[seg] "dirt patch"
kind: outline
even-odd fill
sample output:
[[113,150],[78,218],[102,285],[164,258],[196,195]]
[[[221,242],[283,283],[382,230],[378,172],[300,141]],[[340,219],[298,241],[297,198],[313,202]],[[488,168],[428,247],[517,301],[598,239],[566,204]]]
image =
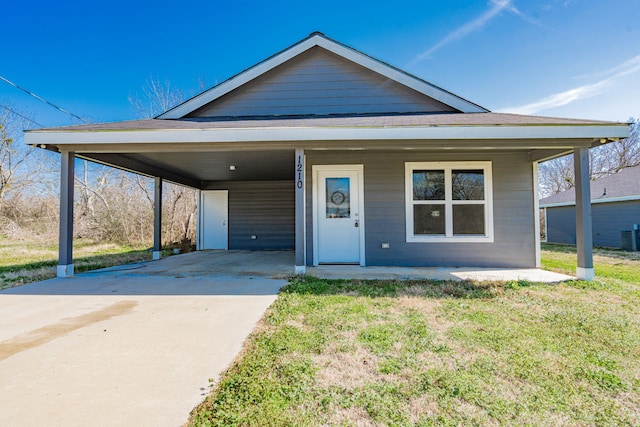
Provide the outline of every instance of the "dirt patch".
[[45,326],[25,333],[4,341],[0,343],[0,361],[1,361],[21,352],[44,344],[73,331],[98,322],[129,313],[137,305],[137,301],[121,301],[96,311],[70,318],[63,319],[57,323]]
[[437,401],[434,397],[427,394],[411,398],[408,403],[408,406],[410,414],[410,419],[413,424],[417,424],[422,417],[429,417],[439,413],[439,409]]
[[316,375],[316,380],[319,386],[324,388],[339,387],[351,390],[382,378],[383,377],[378,371],[378,364],[379,358],[362,347],[358,345],[353,352],[344,352],[339,350],[339,345],[331,345],[324,350],[323,353],[314,357],[314,362],[319,369]]
[[383,426],[383,424],[379,424],[374,422],[366,411],[359,407],[352,407],[346,408],[332,407],[330,409],[331,417],[327,426],[344,425],[359,427],[366,427]]

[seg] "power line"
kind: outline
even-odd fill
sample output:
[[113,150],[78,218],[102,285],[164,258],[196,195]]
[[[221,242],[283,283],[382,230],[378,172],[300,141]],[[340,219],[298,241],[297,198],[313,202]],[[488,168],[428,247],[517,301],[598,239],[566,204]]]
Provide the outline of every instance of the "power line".
[[50,102],[28,90],[16,84],[11,81],[0,75],[0,80],[2,80],[8,84],[22,91],[44,103],[50,106],[79,120],[86,123],[90,123],[89,121],[62,108]]
[[32,119],[4,105],[0,104],[0,108],[1,107],[10,112],[24,119],[37,125],[42,128],[46,127],[45,126]]

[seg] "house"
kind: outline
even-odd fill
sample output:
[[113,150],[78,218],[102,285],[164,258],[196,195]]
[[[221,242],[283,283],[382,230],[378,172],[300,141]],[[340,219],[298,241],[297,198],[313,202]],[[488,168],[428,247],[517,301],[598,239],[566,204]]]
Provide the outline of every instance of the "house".
[[[593,242],[595,246],[619,248],[621,244],[621,230],[632,230],[634,224],[640,224],[640,166],[630,167],[615,174],[603,177],[591,182],[591,204],[593,231]],[[576,244],[575,211],[575,189],[570,189],[542,199],[539,202],[545,216],[547,242]]]
[[[328,263],[391,266],[535,267],[539,265],[537,162],[575,151],[577,187],[588,196],[578,200],[578,235],[585,237],[578,245],[578,276],[593,277],[589,215],[588,148],[628,135],[628,124],[493,113],[481,106],[316,32],[299,42],[153,119],[32,130],[25,134],[26,143],[60,152],[62,159],[60,250],[58,276],[73,276],[72,236],[73,222],[73,163],[77,157],[155,177],[156,187],[156,224],[159,224],[162,181],[170,181],[200,190],[198,249],[295,249],[295,273],[304,273],[307,267]],[[160,226],[155,227],[154,256],[160,256]]]

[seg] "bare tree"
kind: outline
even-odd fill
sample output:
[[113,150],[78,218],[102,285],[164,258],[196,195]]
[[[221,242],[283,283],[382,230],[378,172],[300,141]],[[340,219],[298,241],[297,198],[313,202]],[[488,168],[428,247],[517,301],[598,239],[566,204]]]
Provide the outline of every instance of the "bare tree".
[[[626,168],[640,165],[640,119],[631,118],[630,137],[607,144],[590,150],[590,179],[592,180],[618,172]],[[539,169],[540,194],[544,197],[575,187],[574,176],[573,156],[569,155],[541,163]]]
[[10,189],[23,187],[24,183],[18,182],[17,178],[20,168],[32,152],[33,148],[24,146],[18,142],[21,139],[22,121],[12,115],[9,111],[5,111],[0,117],[0,207],[1,207]]
[[174,107],[184,101],[185,96],[183,91],[173,87],[168,79],[161,81],[151,76],[142,87],[142,95],[136,94],[128,96],[129,102],[136,113],[142,118],[150,119]]
[[539,178],[540,194],[544,197],[564,191],[574,187],[574,179],[573,156],[568,155],[541,163],[539,167]]
[[45,235],[51,237],[57,228],[57,190],[56,167],[57,159],[53,154],[43,150],[37,150],[22,143],[22,130],[28,127],[30,120],[28,114],[19,112],[14,108],[6,108],[0,115],[0,234],[13,238],[25,239]]
[[637,119],[631,118],[630,136],[619,141],[605,145],[596,149],[592,150],[600,163],[595,163],[601,169],[594,172],[594,178],[604,175],[615,173],[623,169],[640,165],[640,118]]
[[[163,242],[181,246],[185,249],[191,245],[195,239],[195,221],[197,197],[196,190],[172,183],[165,183],[163,194]],[[141,118],[152,118],[181,103],[185,97],[184,92],[172,86],[168,79],[161,81],[152,76],[143,86],[141,95],[137,94],[129,96],[129,101],[133,108]],[[201,92],[205,87],[204,79],[199,79],[198,88]],[[142,182],[147,179],[139,177],[138,181],[140,188],[144,188],[146,184]],[[147,193],[148,200],[153,205],[152,193]]]

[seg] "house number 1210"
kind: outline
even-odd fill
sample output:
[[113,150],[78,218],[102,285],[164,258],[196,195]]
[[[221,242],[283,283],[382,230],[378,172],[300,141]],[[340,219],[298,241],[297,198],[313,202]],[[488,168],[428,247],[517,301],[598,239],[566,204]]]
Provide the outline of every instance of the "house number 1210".
[[299,190],[303,188],[303,163],[302,156],[298,156],[297,159],[296,170],[297,178],[296,182],[296,186]]

